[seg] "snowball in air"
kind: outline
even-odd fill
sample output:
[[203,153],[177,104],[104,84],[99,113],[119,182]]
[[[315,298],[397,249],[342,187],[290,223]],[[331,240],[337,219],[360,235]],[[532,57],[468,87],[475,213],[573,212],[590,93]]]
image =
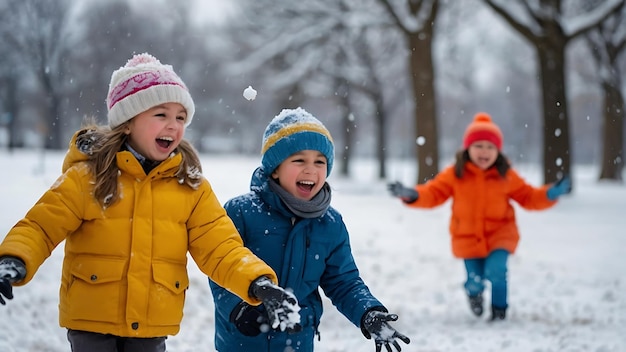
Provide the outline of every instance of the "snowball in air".
[[253,100],[256,98],[257,92],[257,91],[250,86],[248,86],[243,92],[243,97],[248,100]]

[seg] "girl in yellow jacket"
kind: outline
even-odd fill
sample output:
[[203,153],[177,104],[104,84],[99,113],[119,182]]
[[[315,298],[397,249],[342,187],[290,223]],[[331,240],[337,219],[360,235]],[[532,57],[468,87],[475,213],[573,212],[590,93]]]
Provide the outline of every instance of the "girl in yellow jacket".
[[11,229],[0,246],[0,303],[12,298],[12,285],[24,285],[32,279],[39,267],[61,241],[66,240],[60,291],[59,324],[68,329],[68,338],[73,352],[109,352],[128,351],[165,352],[165,338],[179,331],[185,295],[189,282],[186,266],[188,252],[202,271],[219,284],[253,305],[263,304],[271,310],[272,324],[288,329],[300,321],[296,297],[276,285],[276,273],[243,245],[241,238],[201,171],[198,155],[182,135],[194,116],[194,103],[185,85],[169,65],[164,65],[148,54],[139,54],[113,73],[107,98],[108,126],[91,125],[73,135],[63,166],[63,174],[20,221]]
[[409,189],[398,182],[388,185],[391,194],[401,199],[409,206],[419,208],[431,208],[441,205],[449,198],[453,198],[450,225],[452,251],[455,256],[464,260],[467,273],[467,278],[464,286],[469,299],[471,311],[478,317],[483,314],[483,300],[484,280],[490,281],[492,289],[491,320],[505,320],[507,305],[507,260],[509,255],[515,252],[519,239],[519,235],[514,212],[510,200],[514,200],[525,209],[540,210],[553,206],[560,195],[571,192],[571,183],[569,177],[563,177],[557,184],[534,187],[527,183],[510,167],[509,163],[501,152],[503,137],[500,129],[486,113],[478,113],[464,133],[463,148],[456,156],[456,163],[446,168],[427,183]]

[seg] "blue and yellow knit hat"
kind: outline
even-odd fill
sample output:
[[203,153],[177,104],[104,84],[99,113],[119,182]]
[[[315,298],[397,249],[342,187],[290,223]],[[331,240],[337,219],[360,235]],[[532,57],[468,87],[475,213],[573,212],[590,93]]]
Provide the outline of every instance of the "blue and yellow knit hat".
[[262,165],[265,171],[269,175],[288,157],[297,152],[305,150],[316,150],[323,154],[327,160],[327,176],[331,174],[334,158],[334,147],[331,135],[324,125],[312,115],[300,107],[296,109],[285,109],[271,121],[264,131],[262,146]]

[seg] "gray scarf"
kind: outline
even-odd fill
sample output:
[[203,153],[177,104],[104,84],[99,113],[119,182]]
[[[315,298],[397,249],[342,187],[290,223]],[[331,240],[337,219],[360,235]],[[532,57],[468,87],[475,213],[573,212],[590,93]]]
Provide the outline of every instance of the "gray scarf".
[[289,210],[290,210],[297,216],[304,218],[314,218],[319,217],[324,214],[330,205],[331,199],[331,190],[329,184],[325,183],[321,190],[310,200],[306,201],[296,198],[288,192],[273,179],[270,176],[269,181],[270,189],[277,194]]

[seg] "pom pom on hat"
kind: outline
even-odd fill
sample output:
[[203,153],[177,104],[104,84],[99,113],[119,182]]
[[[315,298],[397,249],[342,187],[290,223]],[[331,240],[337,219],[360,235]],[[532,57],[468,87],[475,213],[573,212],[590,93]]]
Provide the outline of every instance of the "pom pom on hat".
[[267,174],[271,173],[288,157],[297,152],[305,150],[316,150],[323,154],[327,160],[327,176],[330,175],[334,160],[334,146],[332,138],[329,132],[323,124],[311,114],[301,108],[295,109],[285,109],[271,121],[264,131],[262,146],[262,166]]
[[503,135],[499,127],[494,123],[493,123],[490,115],[483,112],[475,114],[473,122],[469,124],[465,131],[463,139],[463,148],[466,149],[474,142],[482,140],[486,140],[494,144],[500,151],[503,143]]
[[109,126],[114,128],[131,119],[137,115],[157,105],[167,103],[179,103],[186,109],[187,115],[185,127],[191,123],[195,110],[194,102],[185,84],[174,71],[171,65],[165,65],[150,54],[144,53],[133,56],[124,66],[113,72],[107,97],[108,118]]

